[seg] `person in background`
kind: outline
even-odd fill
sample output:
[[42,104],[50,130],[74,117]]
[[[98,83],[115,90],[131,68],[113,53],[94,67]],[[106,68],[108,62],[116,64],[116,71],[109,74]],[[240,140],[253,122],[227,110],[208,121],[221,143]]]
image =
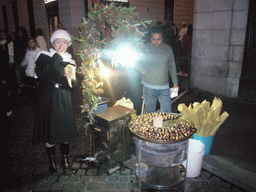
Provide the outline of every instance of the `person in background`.
[[22,69],[20,65],[22,62],[25,56],[27,48],[28,37],[27,30],[23,27],[19,27],[19,28],[16,35],[15,42],[14,53],[15,51],[15,69],[17,82],[21,88],[22,87],[23,87],[22,79],[24,78],[25,74],[24,70]]
[[58,23],[57,25],[57,29],[62,29],[66,30],[63,25],[62,23]]
[[36,61],[36,66],[35,71],[40,83],[35,119],[35,124],[33,135],[33,143],[44,142],[49,160],[49,170],[51,174],[57,171],[55,152],[55,145],[60,143],[60,149],[62,156],[62,168],[65,170],[69,168],[69,162],[68,158],[69,148],[69,143],[77,139],[77,132],[72,102],[71,93],[73,87],[77,84],[76,75],[76,64],[71,55],[67,51],[68,47],[72,44],[70,34],[65,30],[56,30],[51,36],[50,41],[53,47],[49,52],[44,51],[40,52]]
[[3,106],[0,107],[4,109],[6,115],[9,116],[12,114],[13,100],[12,94],[14,90],[15,84],[15,80],[14,59],[14,44],[10,39],[8,35],[8,33],[1,29],[0,34],[0,64],[1,68],[0,72],[1,84],[1,88],[2,96],[4,97],[4,101]]
[[[9,128],[11,128],[11,124],[9,124],[13,121],[9,121],[8,118],[12,113],[13,102],[10,99],[12,98],[12,94],[10,85],[8,81],[4,80],[3,81],[3,76],[2,71],[0,73],[0,96],[0,113],[1,127],[0,146],[0,150],[4,149],[8,144],[8,140],[12,129]],[[2,70],[3,70],[2,66],[1,65],[1,70]]]
[[171,25],[172,21],[165,21],[165,23],[163,27],[164,31],[164,43],[168,45],[170,45],[171,37],[172,33],[171,29]]
[[174,23],[171,20],[166,26],[165,24],[164,33],[164,43],[165,43],[172,47],[172,48],[174,55],[176,64],[177,62],[177,58],[179,51],[179,49],[177,39],[178,32],[177,28],[176,28]]
[[182,25],[182,29],[179,31],[178,38],[180,42],[184,36],[187,32],[188,29],[186,25],[186,22],[183,22]]
[[44,33],[42,29],[37,29],[35,32],[35,39],[39,47],[40,48],[45,51],[48,51],[47,44],[44,37]]
[[2,67],[1,71],[3,78],[6,78],[3,80],[8,80],[13,86],[14,84],[15,79],[14,60],[14,44],[12,40],[11,42],[9,35],[3,30],[1,31],[0,32],[0,55],[1,69]]
[[173,35],[176,40],[178,35],[178,30],[175,24],[175,23],[172,22],[171,25],[172,35]]
[[180,31],[179,30],[178,39],[178,43],[179,49],[181,52],[181,41],[184,36],[187,32],[188,28],[187,30],[186,22],[183,22],[182,25],[182,27]]
[[176,65],[178,61],[178,59],[177,58],[179,54],[179,50],[180,52],[177,39],[178,34],[178,30],[176,26],[175,27],[175,23],[172,22],[171,25],[171,30],[172,34],[171,37],[170,46],[172,47],[175,58]]
[[143,89],[143,95],[145,103],[146,109],[146,113],[156,112],[156,105],[158,100],[160,104],[160,108],[161,112],[171,112],[171,103],[169,81],[169,72],[173,83],[174,88],[179,88],[178,84],[176,66],[174,57],[173,52],[171,47],[163,42],[163,28],[153,27],[150,32],[151,42],[146,45],[147,51],[141,59],[140,64],[136,67],[143,75],[142,79]]
[[16,36],[16,32],[15,31],[11,31],[13,32],[10,32],[10,37],[11,41],[13,41],[15,43]]
[[163,22],[162,21],[158,21],[155,25],[155,27],[163,27]]
[[184,72],[189,73],[191,68],[191,58],[192,42],[193,26],[190,24],[188,27],[188,29],[187,34],[185,34],[181,41],[181,47],[183,54],[184,52],[186,56],[187,66],[187,71]]
[[36,40],[33,38],[29,38],[28,43],[28,48],[24,59],[22,63],[21,62],[21,66],[25,67],[26,65],[26,69],[25,71],[26,77],[24,81],[28,86],[32,86],[34,89],[36,86],[36,79],[34,78],[37,78],[35,72],[35,64],[36,58],[39,53],[42,49],[38,47]]

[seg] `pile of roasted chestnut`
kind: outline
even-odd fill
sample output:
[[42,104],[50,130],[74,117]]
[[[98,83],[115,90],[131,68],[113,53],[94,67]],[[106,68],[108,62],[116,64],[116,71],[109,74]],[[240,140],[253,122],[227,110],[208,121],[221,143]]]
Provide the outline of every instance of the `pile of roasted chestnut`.
[[130,125],[130,129],[134,134],[142,137],[149,140],[175,141],[184,140],[184,139],[190,137],[194,132],[195,134],[196,130],[193,124],[187,121],[183,120],[179,122],[172,124],[171,123],[167,126],[159,127],[157,127],[153,125],[154,117],[162,117],[163,121],[166,121],[178,119],[181,115],[166,113],[152,113],[148,114],[140,115],[131,120]]

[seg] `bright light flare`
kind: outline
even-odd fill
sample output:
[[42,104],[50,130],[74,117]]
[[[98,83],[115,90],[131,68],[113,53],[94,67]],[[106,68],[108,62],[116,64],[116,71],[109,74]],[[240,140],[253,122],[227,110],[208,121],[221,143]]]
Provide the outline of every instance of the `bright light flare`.
[[133,67],[135,63],[139,58],[139,56],[137,52],[131,48],[133,46],[125,45],[124,46],[120,46],[120,49],[115,51],[111,53],[110,54],[115,61],[120,64],[124,66],[126,66]]
[[99,65],[100,69],[100,73],[103,78],[108,78],[109,77],[111,73],[110,70],[105,67],[103,63],[99,58],[97,61],[97,62]]
[[101,67],[100,70],[101,76],[104,78],[108,78],[109,77],[111,73],[110,70],[104,67]]

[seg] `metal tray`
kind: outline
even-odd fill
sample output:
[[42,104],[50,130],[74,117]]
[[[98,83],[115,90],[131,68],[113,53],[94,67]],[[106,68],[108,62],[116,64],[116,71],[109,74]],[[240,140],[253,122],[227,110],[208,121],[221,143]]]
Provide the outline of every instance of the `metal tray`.
[[[133,135],[139,139],[149,142],[158,143],[163,143],[161,144],[168,143],[175,143],[183,141],[189,139],[193,134],[197,132],[196,128],[194,128],[193,132],[186,137],[183,138],[178,140],[155,140],[149,139],[141,135],[135,133],[130,129],[132,128],[129,128]],[[165,121],[163,122],[163,126],[168,125],[168,126],[178,123],[183,122],[187,122],[191,123],[191,121],[182,116],[183,115],[173,113],[173,114],[178,115],[179,115],[179,118],[178,119]]]

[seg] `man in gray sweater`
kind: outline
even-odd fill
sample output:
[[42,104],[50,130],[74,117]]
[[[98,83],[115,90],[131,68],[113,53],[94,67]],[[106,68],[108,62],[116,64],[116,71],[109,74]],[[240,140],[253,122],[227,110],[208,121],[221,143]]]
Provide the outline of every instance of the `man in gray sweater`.
[[160,104],[160,108],[161,112],[171,112],[171,103],[169,83],[169,74],[170,74],[174,87],[175,88],[179,88],[178,84],[176,66],[173,52],[171,47],[163,42],[163,29],[161,28],[153,27],[150,32],[151,42],[146,45],[148,51],[144,55],[139,69],[143,75],[142,79],[143,89],[143,95],[145,103],[146,109],[146,113],[156,112],[156,105],[158,100]]

